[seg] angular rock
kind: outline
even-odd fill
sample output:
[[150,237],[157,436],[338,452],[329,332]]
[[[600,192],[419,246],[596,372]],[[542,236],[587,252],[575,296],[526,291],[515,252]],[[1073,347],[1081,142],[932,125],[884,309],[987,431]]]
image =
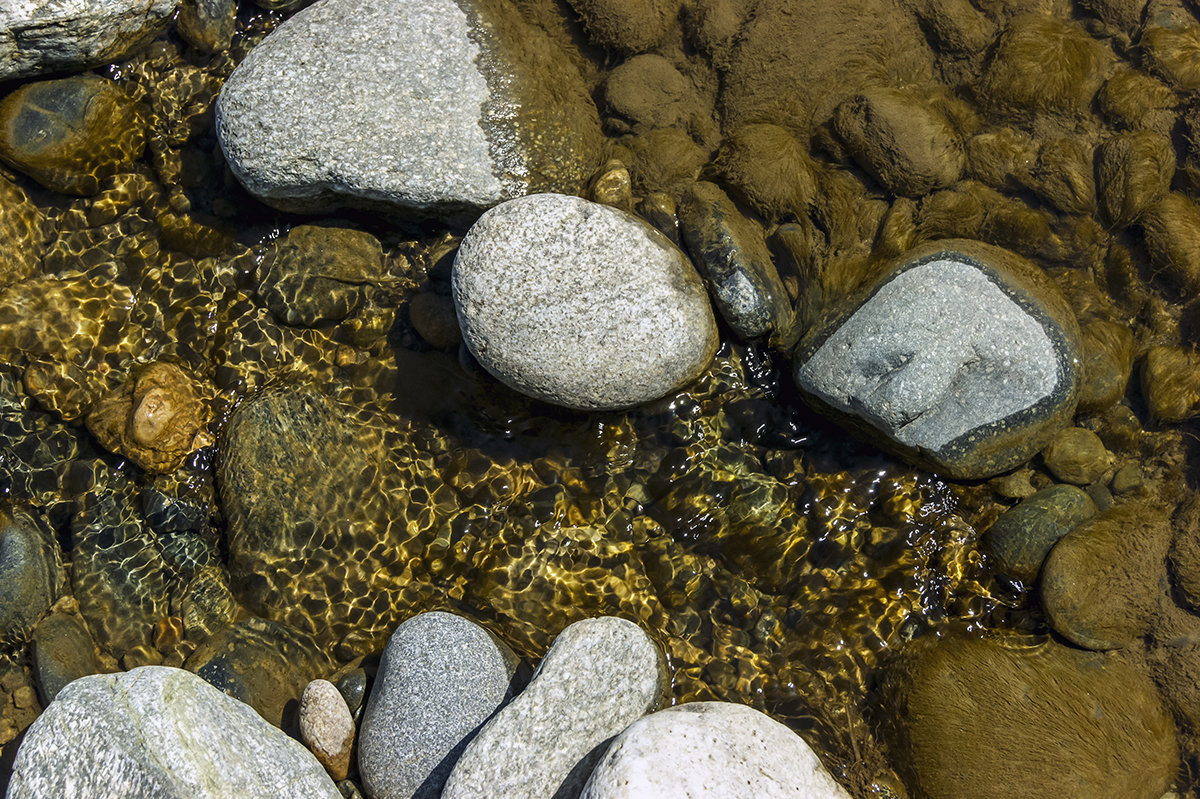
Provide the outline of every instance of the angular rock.
[[358,760],[363,786],[372,799],[407,799],[411,797],[437,798],[458,759],[484,723],[512,696],[519,660],[509,647],[483,628],[462,617],[442,612],[427,612],[401,623],[387,643],[363,718]]
[[964,240],[933,241],[882,267],[861,292],[829,310],[800,343],[795,360],[795,380],[810,401],[881,444],[914,461],[959,479],[984,478],[1010,469],[1031,457],[1073,415],[1079,388],[1080,357],[1079,330],[1074,315],[1058,288],[1036,266],[1001,248]]
[[184,670],[150,666],[119,674],[90,676],[70,684],[30,728],[16,756],[7,799],[39,799],[52,796],[153,796],[165,799],[193,799],[198,796],[231,799],[313,797],[340,799],[340,794],[322,767],[302,745],[261,719],[249,706],[229,697]]
[[493,795],[519,799],[544,799],[551,796],[575,796],[581,790],[609,740],[636,719],[653,710],[663,698],[667,682],[663,656],[645,632],[630,622],[610,616],[576,622],[560,633],[526,689],[491,719],[466,749],[447,782],[442,797],[448,799]]
[[89,196],[99,190],[100,181],[126,169],[141,153],[145,145],[145,131],[139,107],[115,81],[90,74],[26,84],[0,101],[0,157],[53,191]]
[[714,301],[725,320],[741,339],[750,341],[775,335],[787,329],[791,320],[791,309],[788,297],[766,246],[761,229],[742,215],[734,204],[717,185],[703,181],[694,184],[685,196],[679,211],[681,233],[698,269],[707,281]]
[[348,771],[355,734],[355,725],[349,708],[336,687],[325,679],[309,682],[301,696],[299,710],[299,726],[302,739],[334,780],[345,779]]
[[96,657],[95,646],[91,636],[77,616],[61,613],[53,613],[40,621],[34,632],[34,665],[39,693],[44,705],[49,705],[66,686],[77,679],[103,671]]
[[640,718],[617,736],[592,774],[579,799],[638,799],[652,796],[707,797],[753,796],[762,799],[848,799],[849,794],[833,779],[808,744],[788,727],[747,706],[722,702],[695,702],[676,706]]
[[168,22],[176,7],[176,0],[39,0],[35,2],[7,3],[0,7],[0,81],[50,72],[80,69],[120,60],[151,39]]
[[1113,657],[1078,650],[1050,641],[1035,643],[1016,635],[979,638],[970,634],[943,635],[913,641],[883,679],[887,733],[896,764],[913,794],[932,799],[1010,799],[1014,797],[1088,796],[1094,799],[1159,799],[1174,781],[1178,760],[1174,725],[1149,677]]
[[61,553],[53,532],[46,523],[25,508],[0,508],[0,637],[21,630],[29,630],[57,597],[63,588],[64,574]]
[[520,392],[551,403],[584,410],[624,408],[657,399],[686,385],[705,369],[716,351],[717,330],[703,285],[688,259],[658,231],[631,215],[574,197],[546,193],[510,201],[486,213],[464,237],[453,267],[454,298],[464,339],[475,358],[495,377]]
[[1055,485],[1035,493],[999,516],[985,535],[984,541],[988,550],[996,560],[999,572],[1026,583],[1035,579],[1047,554],[1058,541],[1078,525],[1097,513],[1095,504],[1085,492],[1075,486]]
[[599,116],[575,67],[542,31],[524,23],[514,7],[497,0],[413,2],[406,0],[323,0],[285,21],[248,55],[223,85],[216,108],[218,137],[232,171],[254,196],[284,210],[321,210],[340,205],[399,207],[434,213],[480,210],[517,196],[540,191],[579,192],[599,160]]

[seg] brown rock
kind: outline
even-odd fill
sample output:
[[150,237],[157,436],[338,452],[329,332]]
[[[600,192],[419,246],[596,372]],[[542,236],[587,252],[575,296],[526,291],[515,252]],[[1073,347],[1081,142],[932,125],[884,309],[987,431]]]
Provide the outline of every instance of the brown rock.
[[1092,431],[1078,427],[1070,427],[1056,433],[1042,452],[1046,466],[1054,477],[1063,482],[1085,485],[1099,481],[1112,465],[1112,457],[1098,436]]
[[1179,192],[1170,192],[1147,210],[1141,223],[1152,262],[1190,293],[1200,289],[1200,210],[1191,198]]
[[1178,89],[1189,92],[1200,89],[1200,60],[1195,56],[1200,50],[1200,26],[1193,21],[1189,23],[1164,25],[1149,25],[1144,29],[1139,44],[1150,67]]
[[1127,128],[1138,129],[1150,129],[1163,134],[1169,133],[1175,119],[1174,109],[1179,103],[1177,94],[1161,81],[1138,70],[1126,67],[1117,69],[1101,89],[1098,99],[1101,112],[1113,122]]
[[792,132],[773,124],[757,123],[742,126],[733,130],[720,145],[712,165],[713,171],[734,197],[765,218],[776,219],[786,214],[803,217],[812,203],[817,190],[814,164],[806,149]]
[[462,337],[454,307],[452,298],[431,292],[414,295],[409,306],[410,319],[416,332],[431,346],[438,349],[449,349],[457,347],[462,341]]
[[633,156],[630,171],[635,191],[640,194],[662,192],[677,200],[695,180],[707,160],[707,153],[685,133],[675,128],[661,128],[633,138],[626,142]]
[[1142,390],[1153,419],[1159,423],[1169,423],[1180,422],[1200,414],[1200,355],[1189,348],[1156,346],[1151,348],[1145,355],[1141,372]]
[[4,248],[0,255],[0,289],[21,281],[40,271],[46,245],[47,231],[43,214],[29,199],[23,189],[0,174],[0,240]]
[[1101,204],[1107,218],[1114,226],[1123,227],[1134,221],[1167,193],[1175,168],[1175,154],[1169,140],[1162,135],[1149,131],[1137,131],[1117,135],[1100,146],[1097,157],[1098,188]]
[[691,82],[665,57],[653,54],[635,56],[609,72],[604,87],[604,106],[606,113],[606,128],[612,133],[641,133],[655,128],[676,127],[691,132],[695,126],[693,117],[702,112],[700,98]]
[[1078,409],[1082,413],[1100,413],[1119,401],[1124,394],[1133,365],[1133,334],[1129,326],[1101,318],[1087,320],[1081,327],[1084,368]]
[[670,26],[675,20],[680,8],[680,0],[568,0],[582,19],[590,39],[597,45],[623,53],[642,53],[652,48],[665,37]]
[[356,730],[350,710],[338,689],[327,680],[318,679],[310,682],[305,688],[300,699],[299,714],[299,726],[302,739],[335,781],[344,779],[347,774]]

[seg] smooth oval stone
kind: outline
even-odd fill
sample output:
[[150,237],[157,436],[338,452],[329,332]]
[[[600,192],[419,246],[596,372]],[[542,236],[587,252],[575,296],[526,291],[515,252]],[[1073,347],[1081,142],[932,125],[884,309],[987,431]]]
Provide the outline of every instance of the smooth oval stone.
[[249,706],[227,696],[190,673],[178,669],[150,666],[124,673],[86,677],[70,684],[31,726],[16,755],[7,799],[40,799],[53,796],[152,796],[164,799],[194,799],[199,796],[233,799],[313,797],[340,799],[340,793],[319,763],[302,745],[259,717]]
[[720,797],[751,796],[761,799],[848,799],[848,794],[829,774],[812,749],[798,735],[784,725],[747,706],[722,702],[695,702],[667,708],[637,720],[615,738],[589,780],[579,799],[640,799],[644,797]]
[[749,341],[766,337],[786,329],[792,316],[787,294],[768,251],[761,230],[742,215],[734,204],[716,184],[701,181],[691,187],[680,206],[680,229],[687,247],[698,269],[707,281],[714,301],[722,316],[739,338]]
[[343,779],[347,776],[355,733],[355,727],[351,712],[342,696],[334,685],[326,680],[317,679],[310,682],[301,695],[299,711],[299,726],[302,739],[335,781]]
[[34,515],[20,508],[13,508],[6,511],[0,509],[0,636],[5,636],[16,631],[29,629],[50,606],[61,590],[64,580],[61,555],[52,530]]
[[363,718],[358,759],[363,786],[372,799],[396,799],[412,797],[438,797],[457,760],[483,724],[513,693],[513,682],[519,661],[511,649],[482,627],[462,617],[442,612],[427,612],[407,620],[396,629],[385,648]]
[[1036,578],[1044,559],[1056,542],[1082,522],[1095,515],[1097,509],[1091,498],[1082,489],[1067,485],[1056,485],[1036,492],[999,516],[985,535],[986,547],[996,560],[999,571],[1017,580],[1030,581]]
[[252,194],[282,210],[313,211],[344,205],[400,207],[433,213],[480,210],[510,198],[540,191],[578,192],[599,161],[600,119],[576,67],[542,31],[525,23],[512,5],[494,0],[323,0],[293,15],[252,50],[223,85],[216,108],[218,139],[233,172]]
[[1087,429],[1079,427],[1069,427],[1058,432],[1041,453],[1046,467],[1055,478],[1063,482],[1086,485],[1099,481],[1111,466],[1113,458],[1097,434]]
[[458,761],[442,793],[443,799],[463,799],[487,795],[523,799],[578,795],[603,751],[601,745],[641,716],[653,710],[662,699],[667,682],[663,656],[648,635],[632,622],[612,617],[581,620],[567,627],[555,640],[527,688],[485,725]]
[[882,268],[866,289],[830,309],[800,343],[795,360],[795,380],[811,403],[904,457],[960,480],[990,477],[1027,461],[1073,414],[1079,390],[1080,355],[1078,323],[1061,291],[1034,265],[1003,249],[968,240],[945,240],[926,244]]
[[693,381],[709,365],[717,347],[717,330],[704,288],[689,260],[666,237],[641,220],[613,208],[566,195],[541,194],[510,201],[485,213],[463,239],[452,272],[454,299],[465,342],[472,353],[491,374],[518,391],[541,400],[580,410],[617,409],[655,400]]
[[97,659],[93,639],[83,624],[76,616],[53,612],[40,621],[34,631],[34,664],[38,689],[44,705],[49,705],[67,685],[80,678],[101,672],[101,667]]

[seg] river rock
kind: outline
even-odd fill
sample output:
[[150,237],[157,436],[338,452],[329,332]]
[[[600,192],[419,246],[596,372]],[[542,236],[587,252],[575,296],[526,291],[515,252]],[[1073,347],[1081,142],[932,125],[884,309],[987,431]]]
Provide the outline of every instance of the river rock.
[[694,702],[668,708],[638,719],[617,736],[592,774],[579,799],[638,799],[651,796],[708,797],[753,796],[760,799],[849,799],[845,790],[832,778],[808,744],[788,727],[747,706],[723,702]]
[[214,53],[227,49],[235,31],[237,5],[235,0],[182,0],[176,22],[176,29],[182,38],[203,53]]
[[1112,466],[1113,458],[1097,434],[1088,429],[1079,427],[1069,427],[1058,432],[1051,440],[1042,453],[1046,467],[1057,480],[1078,485],[1086,485],[1098,482]]
[[465,235],[453,266],[453,292],[463,336],[470,351],[491,374],[514,389],[538,399],[576,409],[593,410],[629,407],[662,397],[689,383],[707,367],[717,347],[717,331],[704,287],[690,262],[665,236],[641,220],[610,207],[563,195],[543,194],[512,200],[487,212]]
[[3,257],[0,257],[0,290],[26,279],[40,270],[46,247],[48,228],[45,218],[40,209],[32,203],[24,190],[0,173],[0,241],[4,242]]
[[1133,333],[1128,326],[1104,318],[1095,318],[1082,325],[1082,340],[1084,364],[1084,378],[1080,389],[1079,409],[1080,413],[1101,413],[1123,398],[1133,365],[1134,345]]
[[340,799],[339,792],[321,766],[303,746],[260,718],[249,706],[227,696],[187,671],[150,665],[126,673],[86,677],[68,686],[30,728],[16,756],[7,799],[39,799],[52,796],[152,796],[167,799],[278,797],[282,799],[300,796]]
[[995,559],[999,572],[1026,583],[1035,579],[1046,556],[1056,542],[1082,522],[1096,514],[1095,502],[1082,490],[1070,485],[1055,485],[1036,492],[999,516],[985,535],[984,542],[989,552]]
[[895,763],[913,794],[932,799],[1011,799],[1015,797],[1087,796],[1093,799],[1159,799],[1173,782],[1178,760],[1174,725],[1149,677],[1111,656],[1081,651],[1050,641],[1036,643],[1017,635],[980,638],[972,634],[943,634],[913,641],[883,677],[885,731]]
[[286,325],[310,327],[329,321],[339,321],[355,311],[363,303],[371,286],[385,283],[382,246],[375,237],[366,232],[345,228],[302,225],[294,228],[265,254],[261,268],[260,295],[277,320]]
[[794,133],[780,126],[766,123],[751,123],[730,131],[719,147],[711,165],[712,171],[733,197],[767,219],[778,219],[789,214],[801,217],[807,214],[817,192],[816,166],[806,147]]
[[715,304],[736,335],[747,342],[778,334],[787,329],[791,319],[791,308],[786,291],[767,249],[761,228],[743,216],[726,194],[715,184],[703,181],[695,183],[685,195],[679,211],[681,232],[688,250],[709,286]]
[[363,718],[358,760],[364,788],[373,799],[396,799],[414,797],[437,798],[458,759],[484,723],[513,695],[515,676],[519,662],[512,650],[483,628],[462,617],[443,612],[427,612],[409,619],[396,628],[384,651]]
[[443,791],[442,799],[462,799],[487,795],[524,799],[578,795],[603,751],[602,745],[638,718],[653,710],[663,698],[667,683],[664,658],[649,636],[632,622],[612,617],[580,620],[566,628],[554,641],[527,688],[486,724],[458,761]]
[[302,739],[334,780],[345,779],[348,771],[355,734],[355,725],[350,710],[338,689],[327,680],[319,679],[311,682],[306,686],[301,696],[299,710],[299,727]]
[[176,9],[176,0],[35,0],[35,2],[7,3],[0,7],[0,81],[57,71],[68,71],[118,61],[151,39],[167,22]]
[[1171,525],[1156,508],[1140,503],[1117,504],[1078,526],[1056,544],[1045,561],[1040,582],[1042,606],[1053,629],[1078,646],[1096,650],[1121,648],[1149,631],[1160,604],[1166,601],[1168,586],[1166,559],[1171,540]]
[[95,194],[100,189],[100,181],[128,168],[145,147],[145,131],[139,107],[116,82],[93,75],[80,75],[61,79],[28,83],[5,97],[0,103],[0,157],[48,188],[59,192],[81,195]]
[[1109,221],[1116,227],[1123,227],[1135,221],[1168,192],[1175,171],[1176,155],[1168,137],[1152,131],[1132,131],[1118,134],[1101,145],[1097,152],[1096,171],[1101,205]]
[[34,666],[38,689],[43,705],[49,705],[65,687],[77,679],[103,671],[97,658],[93,639],[80,619],[76,615],[54,612],[40,621],[34,631]]
[[1200,355],[1191,348],[1156,346],[1150,348],[1145,355],[1141,372],[1142,391],[1152,416],[1156,422],[1165,423],[1180,422],[1200,414]]
[[24,508],[0,508],[0,637],[22,630],[28,631],[57,597],[63,587],[64,575],[61,554],[53,532],[46,523]]
[[233,172],[252,194],[281,209],[317,211],[340,205],[399,207],[432,213],[479,210],[520,195],[543,191],[578,192],[599,161],[599,115],[576,68],[542,31],[525,23],[512,5],[496,0],[414,2],[410,0],[323,0],[293,15],[252,50],[223,85],[216,107],[218,139]]
[[1072,416],[1078,395],[1080,364],[1079,330],[1075,317],[1062,293],[1038,268],[1011,252],[975,241],[946,240],[929,243],[880,268],[865,289],[827,311],[800,343],[795,360],[795,379],[810,402],[899,454],[957,479],[985,478],[1027,461]]

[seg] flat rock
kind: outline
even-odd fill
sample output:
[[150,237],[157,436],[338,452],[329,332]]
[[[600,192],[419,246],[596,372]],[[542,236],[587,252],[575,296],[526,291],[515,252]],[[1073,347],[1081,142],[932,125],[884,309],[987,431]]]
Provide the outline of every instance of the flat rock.
[[635,720],[654,709],[663,697],[667,685],[664,659],[653,641],[635,624],[612,616],[579,621],[560,632],[526,690],[491,719],[466,749],[444,787],[442,799],[462,799],[487,795],[521,799],[578,795],[610,739]]
[[641,220],[614,208],[563,195],[541,194],[510,201],[485,213],[463,239],[452,272],[454,298],[465,343],[481,364],[498,379],[526,395],[569,408],[592,410],[628,407],[659,398],[686,385],[707,367],[717,347],[717,330],[703,284],[688,259],[665,236]]
[[86,677],[68,685],[31,727],[17,753],[6,799],[39,799],[52,796],[152,796],[167,799],[236,799],[258,797],[321,797],[340,799],[340,793],[319,763],[303,746],[260,718],[249,706],[227,696],[190,673],[178,669],[150,666],[124,673]]
[[796,355],[795,380],[810,401],[878,443],[915,462],[958,479],[988,478],[1027,461],[1072,417],[1080,383],[1079,329],[1073,313],[1059,290],[1036,266],[1005,250],[973,241],[946,240],[930,243],[881,268],[866,289],[831,309],[802,340]]
[[64,71],[96,66],[119,60],[151,39],[168,21],[176,8],[176,0],[28,0],[0,5],[0,81],[57,71]]
[[811,748],[793,731],[762,713],[743,705],[721,702],[695,702],[671,707],[638,719],[615,738],[589,780],[579,799],[638,799],[655,796],[686,798],[752,796],[762,799],[848,799],[848,794],[830,775]]
[[510,648],[482,627],[462,617],[443,612],[427,612],[406,620],[396,629],[385,648],[363,718],[358,760],[363,786],[372,799],[395,799],[413,797],[438,797],[457,760],[486,720],[513,694],[513,682],[519,661]]
[[223,85],[216,109],[218,137],[232,171],[253,195],[283,210],[314,211],[342,205],[405,208],[432,213],[480,210],[512,197],[540,191],[578,192],[599,161],[600,133],[598,113],[576,68],[543,32],[523,22],[515,8],[498,0],[384,0],[322,0],[287,19],[248,55]]

